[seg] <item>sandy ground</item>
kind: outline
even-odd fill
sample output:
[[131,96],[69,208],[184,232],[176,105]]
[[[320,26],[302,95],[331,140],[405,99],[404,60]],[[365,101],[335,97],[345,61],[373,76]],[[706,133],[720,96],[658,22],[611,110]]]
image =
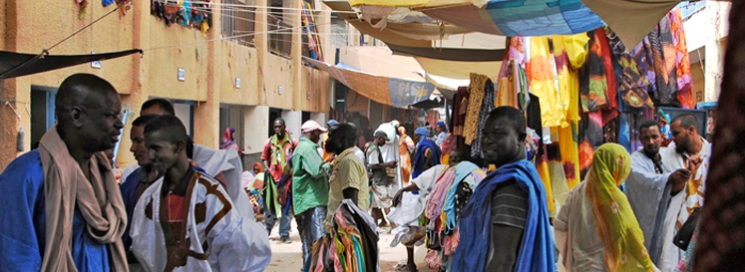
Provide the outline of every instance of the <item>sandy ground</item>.
[[[268,272],[294,272],[301,271],[302,263],[301,243],[297,231],[295,223],[293,218],[292,223],[292,227],[290,235],[293,242],[289,244],[280,243],[278,231],[279,222],[276,224],[270,237],[270,241],[272,252],[272,261],[265,271]],[[406,262],[406,250],[404,246],[400,245],[394,248],[389,247],[393,238],[393,234],[384,233],[380,235],[379,245],[381,262],[380,265],[382,271],[395,271],[394,267],[398,264]],[[418,270],[424,272],[434,271],[427,267],[424,261],[426,250],[423,246],[415,248],[415,258]]]

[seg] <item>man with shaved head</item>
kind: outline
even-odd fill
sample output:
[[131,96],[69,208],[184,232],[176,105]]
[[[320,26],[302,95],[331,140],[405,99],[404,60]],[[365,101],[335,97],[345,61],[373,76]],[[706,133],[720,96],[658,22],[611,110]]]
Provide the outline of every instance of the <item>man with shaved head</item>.
[[108,160],[103,151],[114,148],[123,125],[119,115],[122,109],[120,99],[114,87],[104,79],[90,74],[75,74],[64,80],[59,89],[55,103],[58,122],[44,134],[40,142],[40,147],[19,157],[11,163],[0,177],[0,189],[4,194],[0,203],[6,209],[0,209],[0,263],[3,271],[127,271],[126,256],[121,238],[128,220],[117,183]]

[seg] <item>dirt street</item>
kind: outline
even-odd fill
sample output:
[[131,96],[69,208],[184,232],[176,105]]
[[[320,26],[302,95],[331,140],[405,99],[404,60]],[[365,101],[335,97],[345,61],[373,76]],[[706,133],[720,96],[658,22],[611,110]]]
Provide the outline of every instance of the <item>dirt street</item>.
[[[302,263],[301,244],[295,223],[293,218],[292,223],[292,227],[290,235],[293,242],[290,244],[284,244],[279,241],[279,236],[278,231],[279,221],[275,226],[270,237],[270,242],[272,250],[272,261],[265,271],[268,272],[294,272],[301,271]],[[385,272],[391,271],[395,271],[394,267],[400,263],[405,263],[406,259],[406,250],[404,246],[400,245],[394,248],[389,246],[393,238],[393,234],[381,233],[379,243],[381,263],[380,264],[381,270]],[[424,258],[426,254],[426,249],[422,246],[415,248],[415,254],[418,270],[422,272],[429,272],[434,270],[429,269],[425,263]]]

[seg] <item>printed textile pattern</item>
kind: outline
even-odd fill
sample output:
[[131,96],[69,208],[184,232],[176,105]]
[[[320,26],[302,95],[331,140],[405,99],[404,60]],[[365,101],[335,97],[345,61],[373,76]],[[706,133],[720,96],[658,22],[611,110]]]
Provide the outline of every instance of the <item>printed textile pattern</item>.
[[651,85],[646,76],[642,75],[642,71],[638,66],[637,61],[630,54],[626,52],[626,46],[621,42],[619,37],[613,32],[606,27],[606,31],[611,49],[616,59],[616,63],[619,67],[618,76],[619,82],[618,82],[621,95],[622,106],[625,113],[636,109],[651,108],[655,107],[648,93],[649,86]]
[[468,103],[466,111],[465,121],[463,135],[465,139],[465,143],[468,145],[472,145],[474,140],[478,139],[478,132],[480,112],[483,100],[486,93],[484,91],[488,80],[489,80],[487,76],[471,73],[470,76],[471,81],[470,86],[471,91],[468,99]]
[[472,144],[471,153],[471,158],[481,158],[481,141],[483,136],[480,129],[479,130],[480,125],[484,123],[487,118],[489,113],[495,108],[494,102],[496,98],[496,94],[493,85],[490,80],[486,81],[484,93],[485,92],[478,118],[476,131],[478,136]]
[[690,109],[694,108],[695,104],[693,92],[693,82],[691,73],[691,69],[685,33],[683,25],[682,14],[681,10],[678,8],[667,14],[670,21],[673,40],[673,44],[675,45],[675,51],[677,68],[676,72],[678,89],[679,91],[677,96],[683,108]]
[[649,36],[649,40],[651,45],[653,59],[653,65],[656,75],[657,101],[655,101],[658,106],[668,106],[679,107],[680,103],[677,99],[678,85],[677,76],[676,53],[676,49],[674,44],[670,21],[667,17],[663,17],[659,24],[653,29]]

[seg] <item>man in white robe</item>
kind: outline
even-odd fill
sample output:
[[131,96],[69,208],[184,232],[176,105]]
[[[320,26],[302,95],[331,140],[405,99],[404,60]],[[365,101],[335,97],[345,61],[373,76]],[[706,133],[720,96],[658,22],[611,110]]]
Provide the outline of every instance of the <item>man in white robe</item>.
[[702,206],[704,201],[705,183],[709,165],[709,159],[711,155],[711,144],[700,136],[698,132],[699,122],[693,114],[682,114],[674,118],[670,124],[674,142],[669,145],[662,157],[663,171],[672,172],[678,169],[687,169],[690,173],[681,192],[672,196],[665,218],[662,235],[662,255],[658,267],[663,271],[672,271],[683,257],[685,252],[674,245],[673,240],[679,229],[688,218],[692,208]]
[[205,174],[195,171],[186,154],[186,148],[188,139],[185,128],[177,117],[169,115],[162,115],[145,126],[145,140],[152,166],[165,172],[164,176],[151,185],[141,196],[136,205],[131,225],[132,247],[134,254],[147,271],[263,271],[269,264],[271,255],[267,234],[251,217],[247,217],[245,212],[239,211],[227,192],[219,182]]
[[632,159],[631,173],[626,181],[626,188],[625,192],[645,237],[645,245],[654,264],[658,265],[663,246],[662,241],[662,233],[664,221],[671,195],[679,193],[684,183],[690,174],[686,169],[678,169],[671,173],[663,171],[662,155],[666,153],[666,148],[661,148],[662,136],[659,123],[655,121],[649,121],[642,124],[639,129],[640,133],[640,140],[643,145],[643,149],[638,150],[631,155]]

